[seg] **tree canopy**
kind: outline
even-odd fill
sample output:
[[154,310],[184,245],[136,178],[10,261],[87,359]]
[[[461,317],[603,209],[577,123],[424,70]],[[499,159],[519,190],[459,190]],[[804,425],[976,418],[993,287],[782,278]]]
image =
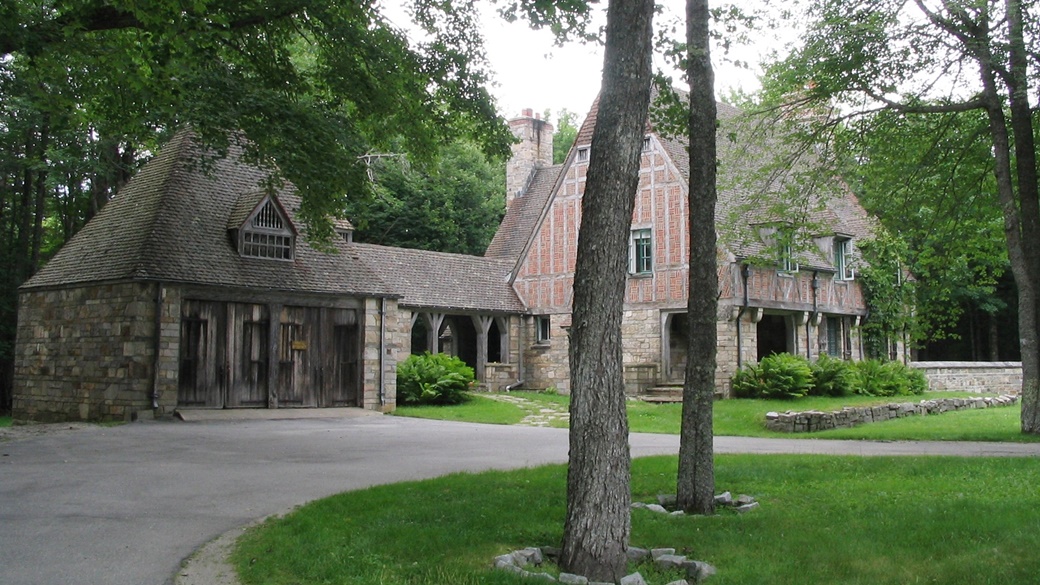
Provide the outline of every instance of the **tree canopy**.
[[[1034,4],[1013,0],[960,1],[829,0],[813,4],[808,10],[808,29],[802,46],[772,69],[769,84],[776,102],[814,106],[817,117],[805,120],[815,128],[813,139],[817,144],[830,143],[828,136],[850,119],[862,117],[897,132],[898,117],[940,116],[912,122],[919,131],[928,128],[929,134],[912,140],[930,140],[923,153],[952,149],[953,159],[931,156],[929,171],[912,175],[915,189],[963,197],[968,192],[990,190],[1000,208],[1007,253],[1018,291],[1019,330],[1023,369],[1022,431],[1040,434],[1040,247],[1040,216],[1035,139],[1037,117],[1030,104],[1040,66],[1040,28]],[[961,162],[983,162],[991,180],[969,179]],[[962,223],[954,231],[955,237],[978,241],[976,227]],[[950,141],[948,127],[952,122],[966,130]],[[882,152],[875,143],[874,157]],[[947,262],[959,257],[949,254]]]

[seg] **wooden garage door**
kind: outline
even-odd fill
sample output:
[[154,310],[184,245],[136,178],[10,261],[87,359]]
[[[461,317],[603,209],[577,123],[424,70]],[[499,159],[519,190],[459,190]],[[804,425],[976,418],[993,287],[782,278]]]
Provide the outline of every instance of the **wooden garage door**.
[[220,408],[224,406],[226,353],[225,332],[225,303],[186,300],[182,305],[178,391],[178,406]]

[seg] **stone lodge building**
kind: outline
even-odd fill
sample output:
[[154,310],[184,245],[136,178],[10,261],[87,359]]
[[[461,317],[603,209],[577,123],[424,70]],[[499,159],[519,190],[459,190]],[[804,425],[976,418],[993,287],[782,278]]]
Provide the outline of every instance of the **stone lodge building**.
[[[568,388],[567,334],[581,200],[596,109],[593,105],[564,164],[552,165],[552,126],[527,111],[509,124],[520,140],[507,167],[507,212],[483,258],[355,243],[348,222],[339,222],[333,254],[310,247],[295,214],[300,201],[291,187],[274,192],[261,187],[265,172],[242,162],[236,149],[206,174],[194,164],[202,154],[189,132],[181,132],[20,291],[13,416],[25,420],[129,420],[193,408],[270,408],[352,406],[390,412],[396,405],[396,364],[412,352],[446,351],[472,364],[483,389]],[[752,237],[719,247],[719,395],[728,395],[728,379],[740,364],[779,351],[860,359],[863,350],[856,325],[866,312],[861,286],[854,276],[856,241],[871,237],[875,225],[848,191],[823,201],[809,249],[793,249],[776,235],[788,224],[740,208],[748,193],[741,187],[723,188],[725,173],[736,173],[720,140],[719,223],[738,217]],[[681,381],[685,351],[688,160],[683,142],[665,137],[650,124],[644,146],[640,184],[630,239],[630,270],[624,321],[626,389],[631,395]],[[739,112],[720,103],[720,118],[736,119]],[[775,257],[774,265],[762,266],[761,257]]]

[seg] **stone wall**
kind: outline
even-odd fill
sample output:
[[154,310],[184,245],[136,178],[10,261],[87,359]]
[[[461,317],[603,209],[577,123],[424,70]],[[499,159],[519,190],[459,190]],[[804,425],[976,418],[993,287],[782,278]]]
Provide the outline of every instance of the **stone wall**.
[[524,349],[523,364],[524,389],[540,390],[554,388],[561,393],[570,394],[569,363],[569,336],[566,328],[570,323],[570,314],[554,314],[550,316],[551,329],[550,340],[542,342],[535,342],[535,319],[531,317],[523,317],[521,342]]
[[[396,364],[407,357],[410,346],[410,312],[400,311],[396,299],[387,299],[383,308],[380,299],[370,298],[364,300],[363,399],[364,409],[391,412],[396,409]],[[382,359],[380,349],[380,336],[385,332]],[[382,376],[380,379],[380,363],[382,363]],[[380,395],[380,385],[382,385],[382,399]]]
[[955,398],[932,400],[923,400],[918,403],[893,403],[875,406],[861,407],[845,407],[838,411],[823,412],[819,411],[794,412],[790,411],[784,413],[770,412],[766,414],[766,427],[770,430],[778,432],[810,432],[852,427],[863,424],[913,416],[919,416],[971,409],[976,409],[1000,406],[1011,406],[1017,402],[1017,396],[1003,395],[997,397]]
[[[54,290],[32,290],[21,293],[15,359],[15,379],[13,401],[13,415],[16,420],[45,422],[76,420],[130,420],[142,411],[151,416],[156,340],[154,336],[157,284],[134,282],[83,286]],[[177,351],[167,346],[159,351]],[[171,372],[163,371],[162,378],[169,376]]]
[[1022,378],[1021,362],[910,362],[910,366],[923,372],[928,380],[930,391],[953,391],[982,393],[1017,394],[1021,392]]

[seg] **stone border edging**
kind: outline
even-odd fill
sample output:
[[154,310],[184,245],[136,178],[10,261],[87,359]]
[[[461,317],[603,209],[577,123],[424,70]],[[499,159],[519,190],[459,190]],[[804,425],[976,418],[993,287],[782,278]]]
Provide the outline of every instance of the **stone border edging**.
[[946,412],[1014,405],[1019,401],[1016,395],[1002,395],[995,397],[965,398],[947,398],[931,400],[923,400],[918,403],[891,403],[882,405],[862,407],[845,407],[838,411],[770,412],[766,413],[766,428],[771,431],[793,433],[812,432],[840,428],[850,428],[858,425],[918,415],[941,414]]

